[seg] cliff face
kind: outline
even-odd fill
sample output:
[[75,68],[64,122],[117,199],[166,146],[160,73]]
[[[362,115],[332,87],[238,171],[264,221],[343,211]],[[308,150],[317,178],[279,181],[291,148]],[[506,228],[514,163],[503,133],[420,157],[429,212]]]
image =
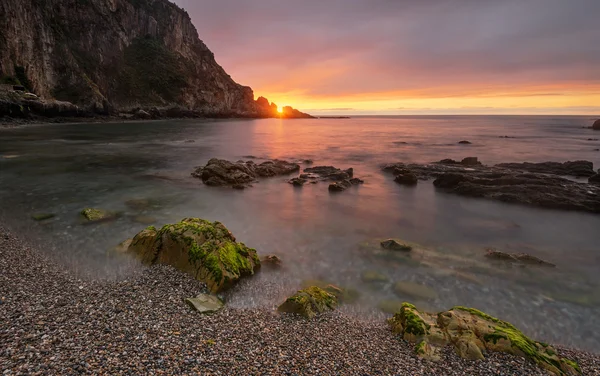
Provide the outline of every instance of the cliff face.
[[177,105],[207,116],[277,116],[271,106],[255,101],[252,89],[238,84],[217,64],[213,54],[200,39],[187,13],[166,0],[1,0],[0,5],[0,76],[6,83],[19,82],[29,90],[44,98],[71,102],[87,110],[102,113],[115,108],[122,110],[138,107],[165,107]]

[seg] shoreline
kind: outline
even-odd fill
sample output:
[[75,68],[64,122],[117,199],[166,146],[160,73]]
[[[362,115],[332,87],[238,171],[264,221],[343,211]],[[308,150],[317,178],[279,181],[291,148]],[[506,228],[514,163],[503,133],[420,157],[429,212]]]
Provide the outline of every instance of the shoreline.
[[[76,277],[72,267],[66,267],[53,256],[27,244],[21,236],[0,223],[0,287],[0,367],[5,374],[138,373],[150,372],[220,374],[333,374],[356,375],[373,374],[396,375],[546,375],[545,371],[526,359],[501,353],[491,353],[482,361],[469,361],[461,359],[447,348],[438,364],[422,360],[415,356],[412,345],[393,334],[386,323],[362,321],[347,316],[340,310],[309,321],[290,316],[278,315],[269,307],[248,309],[227,308],[211,316],[203,316],[190,310],[182,300],[206,290],[202,283],[168,266],[156,266],[149,268],[134,267],[126,279],[108,280]],[[596,375],[600,369],[600,355],[558,346],[559,353],[578,361],[585,375]]]

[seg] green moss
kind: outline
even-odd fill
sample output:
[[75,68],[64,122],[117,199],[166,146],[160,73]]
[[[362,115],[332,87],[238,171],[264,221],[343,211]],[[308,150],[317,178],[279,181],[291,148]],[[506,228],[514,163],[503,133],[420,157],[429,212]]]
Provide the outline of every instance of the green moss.
[[80,213],[83,217],[89,221],[96,221],[100,220],[105,219],[112,216],[112,214],[106,211],[98,209],[90,208],[89,208],[82,210]]
[[403,303],[399,315],[404,328],[404,332],[418,336],[427,334],[429,333],[430,325],[428,324],[419,316],[418,311],[415,306],[409,303]]
[[253,270],[251,263],[247,258],[248,253],[243,244],[231,242],[227,242],[219,246],[218,251],[219,258],[224,268],[236,275],[251,274]]
[[425,354],[426,342],[424,341],[420,341],[415,347],[415,351],[418,355],[422,355]]
[[146,230],[155,231],[157,231],[156,227],[154,226],[150,226],[146,228]]
[[478,316],[485,320],[494,322],[495,323],[500,324],[506,327],[513,328],[511,329],[517,330],[513,325],[507,322],[498,319],[485,313],[474,308],[465,307],[461,306],[456,306],[451,309],[452,310],[458,310],[462,311],[467,312],[473,315]]
[[501,339],[508,339],[507,336],[501,333],[498,333],[497,332],[493,333],[484,335],[484,341],[489,342],[493,342],[491,343],[495,344]]
[[577,372],[581,374],[582,372],[581,368],[580,367],[577,362],[571,360],[566,358],[561,358],[562,362],[566,364],[577,371]]

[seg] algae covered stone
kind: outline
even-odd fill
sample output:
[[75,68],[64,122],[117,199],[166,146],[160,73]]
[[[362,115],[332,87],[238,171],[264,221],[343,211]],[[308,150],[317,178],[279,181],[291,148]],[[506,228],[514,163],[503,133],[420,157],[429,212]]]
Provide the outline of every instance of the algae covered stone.
[[293,313],[298,314],[307,318],[312,318],[318,314],[328,311],[334,310],[338,304],[337,298],[332,294],[316,286],[312,286],[299,291],[290,297],[278,307],[278,311],[288,313]]
[[81,216],[86,220],[92,222],[100,221],[104,220],[108,220],[116,218],[116,213],[100,209],[90,208],[86,208],[80,212]]
[[342,287],[324,280],[310,279],[312,280],[304,280],[302,283],[302,288],[307,288],[313,286],[319,287],[321,289],[335,296],[340,304],[351,304],[355,302],[359,299],[360,293],[356,289],[348,287]]
[[206,283],[212,292],[220,292],[234,285],[240,278],[252,275],[260,268],[260,262],[256,250],[239,243],[224,225],[218,222],[211,222],[197,218],[187,218],[178,223],[165,225],[159,230],[151,226],[136,235],[128,248],[128,252],[133,254],[146,265],[163,264],[171,265],[182,271],[187,273]]
[[559,357],[554,349],[549,345],[532,340],[512,325],[475,309],[457,306],[447,311],[434,314],[419,311],[413,304],[403,303],[401,310],[388,320],[393,332],[401,335],[406,340],[415,344],[415,351],[418,356],[435,361],[440,360],[440,350],[447,345],[452,345],[461,357],[474,360],[483,359],[485,353],[491,351],[507,353],[528,358],[555,375],[580,375],[581,371],[577,363],[568,359]]

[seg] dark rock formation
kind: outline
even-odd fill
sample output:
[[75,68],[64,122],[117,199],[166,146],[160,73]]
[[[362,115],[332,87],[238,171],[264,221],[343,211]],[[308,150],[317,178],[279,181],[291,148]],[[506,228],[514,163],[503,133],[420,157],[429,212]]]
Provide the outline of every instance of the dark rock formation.
[[529,162],[521,163],[508,163],[498,164],[497,167],[508,168],[508,169],[525,171],[537,173],[560,175],[567,175],[579,177],[588,177],[593,175],[596,173],[593,169],[593,163],[588,161],[578,160],[580,161],[570,161],[562,163],[556,162],[528,163]]
[[397,174],[395,177],[394,181],[400,184],[412,186],[417,184],[418,183],[418,179],[416,175],[412,172],[409,170],[405,171],[403,171]]
[[213,158],[205,166],[197,168],[192,174],[192,176],[201,179],[206,185],[213,186],[230,186],[235,188],[242,189],[248,186],[248,184],[260,177],[270,177],[289,174],[300,170],[300,166],[296,164],[285,161],[279,160],[266,161],[258,165],[252,161],[239,161],[234,163],[229,161]]
[[332,166],[317,166],[304,169],[304,174],[300,174],[300,178],[304,179],[321,180],[329,180],[336,181],[345,180],[349,179],[353,177],[353,168],[349,168],[345,170],[342,170]]
[[508,253],[491,249],[489,249],[485,256],[491,259],[504,261],[515,262],[532,265],[538,265],[543,266],[556,267],[556,265],[547,261],[541,259],[537,257],[524,253]]
[[345,190],[349,188],[354,185],[358,185],[364,183],[364,181],[360,179],[356,178],[350,178],[352,179],[347,179],[331,183],[328,188],[330,192],[340,192]]
[[297,187],[300,187],[304,185],[307,181],[308,180],[301,178],[298,177],[291,179],[287,182]]
[[412,246],[407,244],[405,244],[395,239],[388,239],[380,242],[380,247],[387,250],[402,251],[407,251],[407,252],[412,250]]
[[468,145],[473,143],[470,143],[472,142],[466,140],[461,140],[463,141],[459,141],[458,144]]
[[[513,164],[504,164],[492,166],[477,165],[466,167],[461,164],[451,163],[437,163],[421,165],[415,164],[406,165],[401,163],[389,164],[382,167],[383,171],[392,173],[405,169],[409,170],[422,180],[434,179],[434,185],[439,189],[446,192],[465,196],[494,199],[499,201],[537,206],[554,209],[573,210],[600,213],[600,185],[576,182],[548,172],[553,171],[562,175],[567,171],[579,174],[587,174],[591,168],[590,162],[584,162],[572,164],[549,164],[554,168],[542,170],[549,173],[541,173],[525,172],[519,169],[512,169]],[[590,182],[595,183],[597,178],[593,175]],[[524,164],[516,164],[516,168],[521,168]]]
[[595,130],[600,130],[600,119],[599,119],[597,120],[596,120],[592,126],[592,129]]
[[[78,116],[82,113],[107,114],[140,107],[151,114],[150,107],[165,108],[165,116],[177,117],[166,108],[178,107],[185,111],[175,111],[181,115],[226,117],[310,117],[290,108],[285,108],[282,116],[277,112],[277,106],[262,98],[255,101],[252,89],[235,82],[215,60],[214,55],[199,38],[187,12],[167,0],[45,0],[5,0],[0,3],[0,14],[3,21],[0,25],[0,76],[13,87],[0,94],[0,98],[15,105],[0,103],[0,116],[24,115],[14,107],[24,105],[19,98],[14,96],[15,87],[35,93],[45,100],[45,106],[54,107],[53,100],[73,103],[74,107],[65,116]],[[32,102],[29,106],[41,106]]]
[[588,182],[592,184],[600,184],[600,173],[592,176],[588,179]]

